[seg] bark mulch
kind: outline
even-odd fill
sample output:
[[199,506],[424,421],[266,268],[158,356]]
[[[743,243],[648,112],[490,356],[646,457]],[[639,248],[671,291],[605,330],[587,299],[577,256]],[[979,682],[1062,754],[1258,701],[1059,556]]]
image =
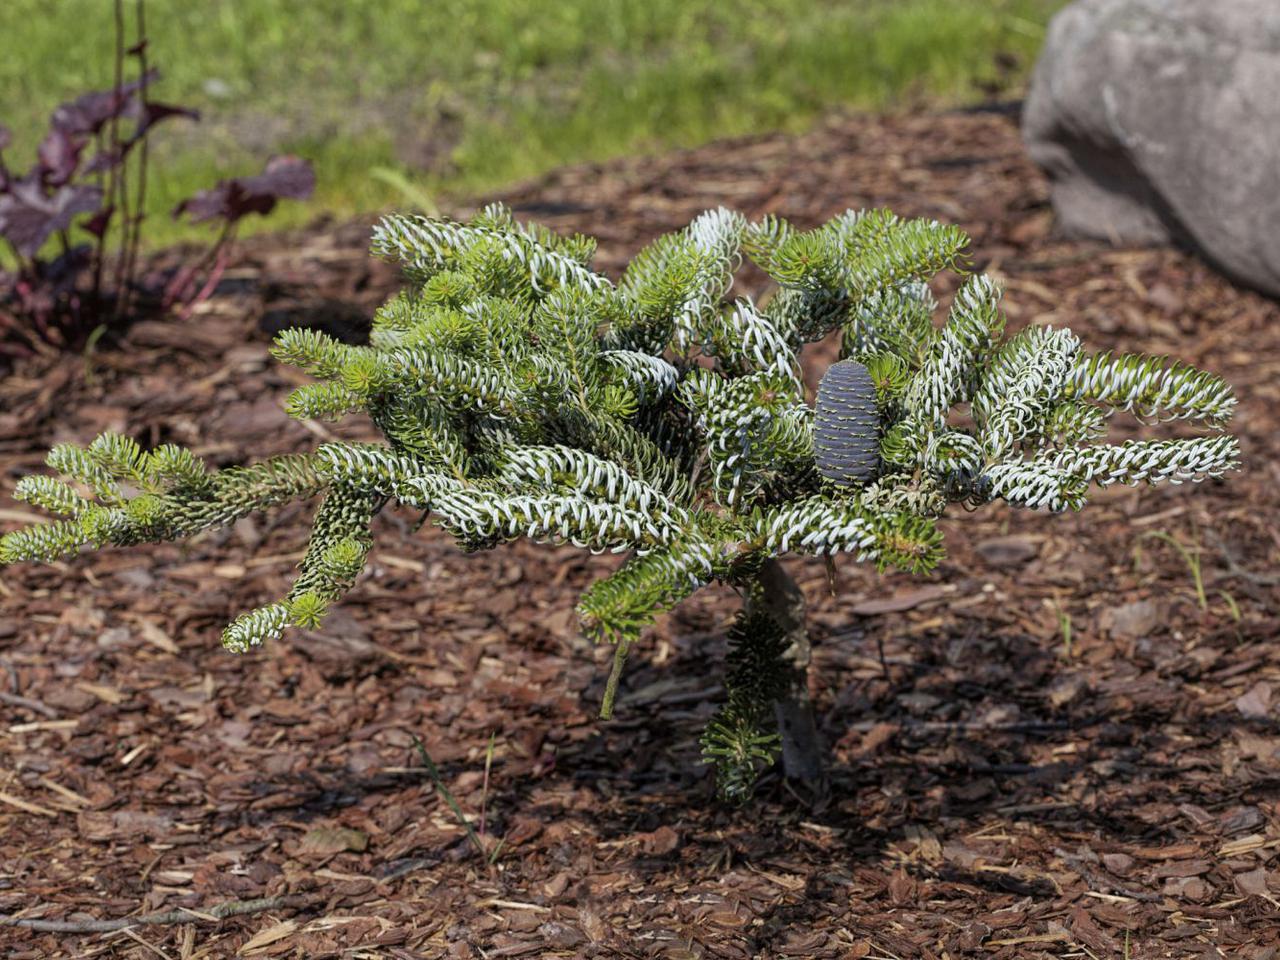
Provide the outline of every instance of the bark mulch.
[[[663,621],[635,654],[613,722],[595,720],[609,653],[579,639],[572,608],[578,591],[615,561],[524,543],[469,557],[407,513],[383,516],[371,572],[319,633],[299,634],[242,658],[221,651],[216,633],[237,612],[282,594],[306,540],[306,507],[292,507],[183,544],[107,552],[52,566],[6,569],[0,589],[0,911],[53,929],[0,927],[5,957],[718,957],[1275,957],[1280,946],[1280,588],[1280,310],[1180,253],[1065,242],[1053,235],[1044,182],[1021,150],[1014,118],[999,112],[835,120],[810,134],[734,141],[660,157],[566,170],[509,192],[519,215],[602,238],[601,265],[615,271],[645,241],[717,203],[813,224],[848,207],[881,205],[959,223],[973,234],[975,265],[1004,279],[1011,322],[1069,324],[1093,346],[1172,353],[1227,375],[1239,391],[1245,471],[1199,488],[1113,489],[1072,517],[984,508],[946,521],[950,558],[933,576],[917,579],[841,564],[833,596],[820,563],[794,566],[812,604],[817,656],[812,683],[834,760],[829,796],[813,804],[770,775],[744,811],[718,805],[696,739],[715,702],[732,596],[708,592]],[[303,320],[357,338],[372,308],[396,287],[393,270],[366,258],[367,224],[321,225],[301,235],[253,240],[215,298],[188,324],[145,322],[86,356],[27,362],[0,384],[0,494],[40,463],[49,444],[124,429],[146,443],[181,441],[221,465],[370,432],[360,421],[325,427],[288,421],[280,402],[300,378],[267,358],[268,332]],[[418,737],[486,849],[481,857],[426,773],[413,739]],[[90,923],[157,913],[161,922],[101,931]],[[5,496],[0,517],[7,530],[29,511]]]

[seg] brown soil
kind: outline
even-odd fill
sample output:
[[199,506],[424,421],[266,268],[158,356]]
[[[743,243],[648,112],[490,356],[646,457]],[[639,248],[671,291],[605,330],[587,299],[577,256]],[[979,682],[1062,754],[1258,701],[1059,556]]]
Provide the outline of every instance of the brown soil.
[[[6,569],[0,592],[0,914],[73,922],[187,908],[170,922],[103,934],[0,929],[7,957],[814,957],[1274,957],[1280,944],[1280,665],[1277,561],[1280,551],[1280,310],[1179,253],[1065,242],[1053,236],[1044,183],[1022,152],[1013,118],[992,113],[894,119],[842,119],[807,135],[737,141],[658,158],[563,171],[508,194],[519,215],[602,238],[601,265],[614,272],[643,242],[717,203],[813,224],[848,207],[881,205],[959,223],[973,234],[975,263],[1005,280],[1010,323],[1068,323],[1093,346],[1173,353],[1226,375],[1238,389],[1245,470],[1207,486],[1111,490],[1080,515],[1059,517],[991,508],[946,521],[950,558],[933,577],[918,579],[842,564],[834,597],[820,563],[794,566],[813,603],[817,648],[812,683],[834,759],[830,796],[812,805],[771,776],[745,811],[718,805],[696,739],[715,702],[731,596],[709,591],[662,622],[635,655],[614,722],[595,720],[609,653],[579,640],[572,608],[578,591],[613,561],[525,543],[470,557],[404,512],[384,516],[371,572],[320,633],[298,635],[242,658],[221,651],[217,631],[237,612],[282,594],[306,537],[305,506],[182,544],[107,552],[52,566]],[[0,493],[39,464],[49,444],[124,429],[145,442],[182,441],[220,464],[313,446],[321,435],[367,436],[367,425],[309,426],[285,419],[280,401],[299,378],[267,358],[268,330],[304,319],[356,337],[370,310],[396,286],[394,271],[365,257],[367,223],[254,241],[215,299],[187,325],[146,322],[92,356],[28,363],[0,385]],[[420,737],[493,856],[488,866],[422,771],[411,738]],[[271,908],[214,923],[216,904],[282,896]],[[1198,604],[1191,566],[1156,533],[1175,538],[1201,566],[1207,609]],[[29,511],[6,497],[0,517],[7,530]]]

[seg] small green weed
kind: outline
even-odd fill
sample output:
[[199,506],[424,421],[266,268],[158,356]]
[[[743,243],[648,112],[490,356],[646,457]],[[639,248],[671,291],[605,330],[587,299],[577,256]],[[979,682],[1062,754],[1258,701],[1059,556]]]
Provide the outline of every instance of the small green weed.
[[1073,636],[1072,619],[1070,613],[1058,605],[1057,613],[1059,628],[1062,638],[1062,659],[1070,660],[1073,655]]
[[1208,599],[1205,589],[1202,571],[1202,548],[1193,541],[1190,546],[1186,546],[1177,538],[1165,531],[1149,531],[1139,536],[1139,544],[1134,547],[1135,567],[1141,559],[1141,540],[1155,539],[1168,544],[1175,549],[1186,565],[1191,576],[1198,605],[1202,611],[1208,611]]
[[495,863],[505,844],[505,840],[499,840],[491,851],[487,850],[482,838],[486,822],[488,788],[490,771],[495,743],[495,736],[491,734],[486,755],[484,786],[482,790],[482,796],[479,832],[474,828],[455,797],[444,782],[439,770],[420,740],[415,735],[412,741],[435,788],[462,826],[470,842],[490,867]]

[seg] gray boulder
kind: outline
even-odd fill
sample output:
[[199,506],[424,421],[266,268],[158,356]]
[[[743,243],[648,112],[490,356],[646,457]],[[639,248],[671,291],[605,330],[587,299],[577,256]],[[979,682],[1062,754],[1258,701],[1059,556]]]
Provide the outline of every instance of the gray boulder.
[[1063,228],[1070,234],[1132,244],[1177,242],[1190,245],[1226,274],[1269,295],[1280,296],[1280,0],[1076,0],[1053,18],[1024,108],[1023,133],[1032,157],[1050,176],[1053,202]]

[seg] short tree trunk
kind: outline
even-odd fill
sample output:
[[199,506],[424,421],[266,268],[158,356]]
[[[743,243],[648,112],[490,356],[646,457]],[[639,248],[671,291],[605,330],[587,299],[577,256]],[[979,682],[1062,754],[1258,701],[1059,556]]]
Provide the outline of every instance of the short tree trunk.
[[815,787],[822,781],[824,766],[824,753],[808,688],[808,670],[811,659],[811,648],[806,625],[804,596],[798,585],[777,559],[768,559],[756,577],[760,589],[757,601],[761,610],[784,628],[788,642],[785,658],[788,672],[785,694],[774,705],[781,741],[784,770],[787,777]]

